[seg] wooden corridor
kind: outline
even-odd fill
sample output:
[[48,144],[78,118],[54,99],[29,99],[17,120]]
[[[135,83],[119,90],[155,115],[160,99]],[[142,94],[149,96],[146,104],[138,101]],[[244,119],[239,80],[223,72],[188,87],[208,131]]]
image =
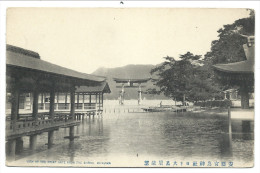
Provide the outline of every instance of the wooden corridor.
[[[97,115],[102,112],[101,107],[93,109],[77,110],[77,104],[75,95],[81,93],[94,93],[96,88],[100,88],[99,95],[99,102],[95,101],[100,105],[104,102],[100,100],[101,94],[103,100],[103,92],[102,88],[106,88],[109,93],[110,90],[104,78],[86,74],[55,65],[41,60],[38,53],[23,49],[15,46],[7,45],[6,72],[6,82],[7,102],[10,102],[10,114],[6,116],[6,152],[7,160],[14,160],[17,152],[22,151],[23,145],[23,136],[30,136],[30,148],[32,151],[36,150],[37,135],[44,132],[48,132],[48,148],[52,148],[54,137],[54,131],[60,128],[69,128],[69,136],[64,137],[72,141],[76,138],[74,135],[74,126],[80,125],[79,119],[84,118],[84,115]],[[55,111],[55,97],[60,93],[70,93],[69,106],[69,110],[63,110]],[[25,93],[31,93],[32,99],[30,113],[19,113],[19,99],[20,95]],[[48,109],[42,110],[40,109],[39,100],[39,95],[42,93],[49,93],[49,104]],[[83,86],[81,91],[76,91],[79,86]],[[91,91],[87,91],[87,87],[91,89]]]

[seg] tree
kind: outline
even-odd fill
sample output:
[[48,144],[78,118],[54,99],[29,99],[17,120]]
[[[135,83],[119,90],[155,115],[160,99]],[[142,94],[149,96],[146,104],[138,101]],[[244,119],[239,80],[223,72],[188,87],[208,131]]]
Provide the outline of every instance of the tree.
[[[254,11],[250,10],[250,17],[237,20],[232,24],[224,25],[224,27],[218,30],[219,36],[218,34],[219,39],[217,40],[212,41],[211,46],[211,50],[205,54],[204,58],[205,64],[207,67],[209,71],[211,71],[212,76],[214,76],[212,65],[217,64],[222,64],[236,62],[244,60],[246,60],[245,54],[243,48],[243,44],[247,44],[247,38],[241,36],[241,34],[250,36],[250,35],[254,35],[255,18]],[[236,34],[239,32],[240,34]]]
[[164,93],[166,96],[170,97],[175,100],[182,101],[184,105],[186,101],[196,101],[209,99],[215,96],[214,93],[218,93],[217,87],[213,87],[211,78],[209,76],[205,68],[203,68],[204,65],[200,55],[194,55],[188,51],[185,55],[180,55],[180,60],[176,60],[172,57],[167,56],[165,59],[166,61],[151,70],[151,74],[155,73],[159,77],[154,80],[156,86],[160,87],[160,91]]
[[219,36],[218,34],[219,39],[212,41],[211,47],[211,51],[206,53],[205,58],[205,63],[214,80],[218,83],[221,84],[223,89],[227,89],[232,88],[239,86],[239,90],[241,97],[241,104],[242,108],[249,108],[249,97],[248,93],[253,91],[254,80],[250,80],[254,77],[244,77],[249,80],[241,81],[234,79],[227,80],[222,78],[217,74],[215,74],[213,70],[212,65],[217,64],[222,64],[236,62],[246,60],[245,54],[244,52],[243,45],[247,43],[247,36],[251,36],[254,35],[255,29],[255,18],[254,11],[250,9],[250,17],[237,20],[232,24],[226,25],[222,28],[218,30]]

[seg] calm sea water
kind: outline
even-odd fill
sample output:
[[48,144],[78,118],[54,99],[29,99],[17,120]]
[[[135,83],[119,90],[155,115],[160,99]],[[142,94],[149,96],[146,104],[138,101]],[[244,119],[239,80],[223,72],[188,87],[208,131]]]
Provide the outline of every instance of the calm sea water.
[[[192,115],[188,113],[116,113],[105,113],[102,118],[86,118],[81,122],[80,126],[75,127],[75,135],[80,137],[71,142],[63,137],[69,135],[69,129],[60,129],[54,133],[54,140],[55,146],[51,149],[47,149],[47,132],[37,136],[37,152],[33,154],[29,152],[29,137],[23,137],[24,143],[24,149],[23,153],[17,156],[17,162],[25,162],[29,159],[65,161],[73,162],[78,161],[114,161],[118,164],[122,163],[122,166],[128,166],[135,161],[142,165],[145,160],[157,159],[157,160],[202,161],[214,161],[218,160],[231,161],[246,165],[252,165],[253,159],[254,142],[253,135],[254,123],[249,121],[242,121],[240,120],[232,121],[232,131],[233,129],[232,139],[227,133],[227,117],[223,116],[204,115]],[[85,166],[97,166],[95,165],[82,165]]]

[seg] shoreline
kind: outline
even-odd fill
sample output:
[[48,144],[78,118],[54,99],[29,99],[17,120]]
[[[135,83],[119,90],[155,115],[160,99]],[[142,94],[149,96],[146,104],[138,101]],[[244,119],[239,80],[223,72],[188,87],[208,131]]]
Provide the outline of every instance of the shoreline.
[[[235,108],[230,108],[231,118],[231,119],[238,120],[249,120],[254,121],[254,108],[247,109]],[[200,113],[214,115],[224,116],[228,116],[228,108],[206,108],[194,111],[192,107],[192,110],[188,111],[189,112],[196,113]]]

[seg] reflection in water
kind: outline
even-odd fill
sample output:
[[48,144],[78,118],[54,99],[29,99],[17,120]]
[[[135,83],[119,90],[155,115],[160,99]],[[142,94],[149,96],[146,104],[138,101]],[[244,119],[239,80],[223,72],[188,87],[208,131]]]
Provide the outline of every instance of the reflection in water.
[[81,133],[84,134],[85,126],[86,126],[86,122],[83,118],[83,120],[81,124],[81,131],[82,129]]
[[67,128],[64,128],[64,132],[63,135],[66,136],[67,132]]
[[102,136],[103,134],[103,120],[104,119],[100,118],[98,120],[98,133],[99,131],[98,135]]
[[74,162],[75,154],[75,146],[74,141],[70,141],[69,144],[68,152],[69,154],[70,162]]
[[76,133],[78,136],[79,132],[79,126],[76,126]]
[[242,131],[245,133],[249,133],[251,129],[250,126],[250,121],[244,121],[246,120],[242,121]]
[[232,158],[232,134],[226,133],[222,133],[224,134],[220,135],[219,142],[220,147],[220,151],[222,158]]
[[[57,131],[57,135],[54,142],[58,145],[50,150],[56,159],[60,159],[73,161],[79,159],[93,160],[93,158],[100,158],[108,160],[115,157],[120,159],[121,155],[134,158],[142,158],[155,157],[159,159],[179,159],[183,160],[187,159],[202,160],[210,159],[219,160],[232,160],[239,159],[245,162],[253,160],[253,122],[243,121],[236,121],[232,122],[232,127],[233,135],[227,133],[227,117],[211,116],[196,116],[183,114],[169,113],[127,113],[125,114],[104,114],[102,118],[85,118],[77,128],[76,133],[81,138],[75,139],[73,143],[63,139],[63,137],[68,135],[66,129]],[[35,156],[40,159],[51,157],[43,151]]]
[[237,139],[239,140],[241,139],[246,141],[249,140],[254,140],[254,123],[251,121],[245,120],[241,120],[243,121],[234,121],[232,124],[233,133],[232,135],[233,139]]
[[252,140],[252,135],[248,135],[251,131],[251,125],[250,121],[242,121],[242,128],[243,140]]
[[[91,123],[92,125],[91,120],[91,116],[90,114],[88,121],[89,121],[88,126],[89,124],[89,137],[91,134]],[[94,119],[94,118],[93,117],[93,119]]]

